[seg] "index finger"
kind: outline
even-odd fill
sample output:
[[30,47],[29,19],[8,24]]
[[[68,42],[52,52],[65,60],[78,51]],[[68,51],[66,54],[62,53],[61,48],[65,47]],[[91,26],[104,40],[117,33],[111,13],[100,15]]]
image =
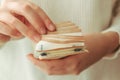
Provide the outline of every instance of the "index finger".
[[51,31],[55,31],[56,30],[56,26],[55,25],[47,15],[43,10],[44,9],[42,9],[38,6],[31,2],[29,2],[29,4],[31,7],[32,8],[36,11],[36,14],[37,12],[45,24],[48,30]]

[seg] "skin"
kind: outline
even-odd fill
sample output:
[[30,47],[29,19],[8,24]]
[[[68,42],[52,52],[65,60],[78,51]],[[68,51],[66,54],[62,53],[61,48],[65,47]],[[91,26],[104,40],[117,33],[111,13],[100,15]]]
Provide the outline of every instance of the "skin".
[[[53,23],[41,8],[32,3],[28,1],[22,0],[5,0],[0,9],[0,43],[4,43],[8,41],[12,38],[19,38],[23,36],[28,38],[37,43],[41,38],[40,34],[45,34],[49,31],[54,31],[55,29],[55,27]],[[110,54],[111,53],[116,49],[119,43],[119,37],[117,33],[115,32],[109,32],[105,33],[97,33],[85,35],[85,42],[86,46],[89,51],[89,53],[75,55],[66,57],[61,59],[51,60],[43,60],[35,59],[32,54],[30,54],[27,56],[30,61],[41,70],[46,73],[50,75],[55,75],[74,74],[78,74],[80,73],[87,68],[98,61],[103,57]]]
[[37,42],[41,39],[41,34],[45,34],[49,31],[53,31],[55,30],[55,26],[54,24],[49,18],[46,14],[41,8],[34,4],[29,1],[25,0],[27,1],[18,0],[20,1],[12,0],[5,0],[0,8],[0,34],[4,36],[4,38],[9,38],[7,37],[14,38],[19,38],[23,36],[27,37],[32,40],[32,41]]
[[69,56],[65,58],[54,60],[43,60],[35,59],[32,54],[30,54],[27,56],[29,60],[41,70],[46,73],[50,75],[59,75],[70,74],[74,74],[76,75],[80,73],[87,68],[101,59],[105,56],[108,55],[114,51],[117,47],[119,43],[119,37],[117,33],[115,32],[108,32],[103,34],[101,33],[97,33],[86,35],[85,36],[85,43],[87,48],[89,52],[90,53],[81,54],[70,56]]

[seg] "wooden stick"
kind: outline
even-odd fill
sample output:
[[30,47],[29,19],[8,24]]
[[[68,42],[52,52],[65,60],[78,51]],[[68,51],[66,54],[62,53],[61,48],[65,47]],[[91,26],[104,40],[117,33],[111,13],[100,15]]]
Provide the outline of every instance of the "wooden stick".
[[[50,51],[54,51],[55,52],[59,50],[72,49],[76,48],[80,48],[83,49],[85,47],[83,46],[74,46],[72,47],[60,48],[49,50],[43,50],[42,53],[43,52],[46,51],[44,52]],[[37,51],[37,52],[41,52],[42,51],[38,50]]]
[[55,27],[63,27],[72,25],[76,25],[75,24],[69,21],[65,21],[67,22],[63,22],[55,25],[57,26]]
[[72,43],[79,42],[84,42],[84,37],[82,36],[76,36],[62,35],[44,35],[42,38],[42,40],[55,43],[62,44]]

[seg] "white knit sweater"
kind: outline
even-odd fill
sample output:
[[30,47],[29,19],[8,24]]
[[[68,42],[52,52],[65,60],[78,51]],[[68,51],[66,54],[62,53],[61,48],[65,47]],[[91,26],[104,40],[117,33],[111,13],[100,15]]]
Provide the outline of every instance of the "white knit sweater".
[[[32,43],[26,38],[21,40],[15,41],[11,41],[4,45],[0,50],[0,80],[119,80],[120,78],[120,56],[118,55],[119,56],[115,59],[111,60],[102,60],[97,63],[93,65],[89,68],[87,69],[78,76],[72,76],[74,75],[68,76],[48,76],[44,74],[28,61],[26,57],[27,54],[33,51]],[[119,33],[120,35],[120,9],[118,15],[114,18],[113,22],[110,26],[109,24],[112,17],[112,10],[116,0],[33,0],[33,2],[40,6],[48,15],[53,21],[57,23],[57,22],[68,21],[68,20],[73,22],[80,26],[82,29],[84,33],[89,33],[107,31],[115,31]],[[120,51],[118,51],[117,54],[120,53]]]

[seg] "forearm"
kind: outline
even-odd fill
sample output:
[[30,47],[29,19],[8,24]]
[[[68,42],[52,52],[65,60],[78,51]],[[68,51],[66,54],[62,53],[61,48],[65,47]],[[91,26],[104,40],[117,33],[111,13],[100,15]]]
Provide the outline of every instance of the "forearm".
[[111,32],[104,33],[106,38],[107,38],[106,44],[107,42],[108,46],[108,52],[106,53],[110,54],[108,53],[113,53],[117,48],[119,45],[119,36],[117,32],[115,32],[109,31]]
[[96,33],[85,36],[86,44],[87,47],[90,53],[94,54],[96,57],[100,57],[101,59],[101,55],[103,57],[104,56],[111,53],[118,47],[119,43],[119,37],[117,33],[115,32],[107,32],[105,33]]

